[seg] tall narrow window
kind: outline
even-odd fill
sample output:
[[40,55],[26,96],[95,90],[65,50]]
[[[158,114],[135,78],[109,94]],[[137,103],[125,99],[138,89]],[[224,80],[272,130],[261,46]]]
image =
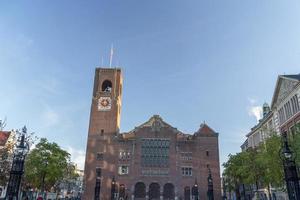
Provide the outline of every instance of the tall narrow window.
[[209,155],[209,151],[207,149],[206,154],[207,158]]
[[101,177],[101,168],[97,167],[96,170],[96,177],[99,178]]
[[295,100],[296,104],[295,102],[296,108],[297,113],[299,110],[299,102],[298,97],[299,96],[295,95]]

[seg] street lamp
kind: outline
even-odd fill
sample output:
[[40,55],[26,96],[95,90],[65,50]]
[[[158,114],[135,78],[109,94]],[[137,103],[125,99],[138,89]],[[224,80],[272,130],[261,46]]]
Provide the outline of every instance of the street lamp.
[[116,192],[116,184],[115,177],[112,178],[111,187],[111,200],[115,200]]
[[24,172],[24,166],[25,158],[29,150],[29,145],[25,139],[25,135],[27,134],[27,130],[25,126],[24,126],[22,130],[22,133],[20,134],[18,139],[18,143],[14,151],[13,161],[10,173],[10,176],[7,188],[6,199],[10,200],[17,199],[18,199],[18,195],[21,182],[22,176]]
[[208,200],[214,200],[213,187],[213,181],[210,168],[208,170],[209,172],[207,180],[208,180],[208,190],[207,192]]
[[291,150],[289,146],[287,137],[287,133],[286,132],[282,134],[282,147],[280,150],[280,157],[283,163],[285,180],[289,198],[291,200],[300,200],[300,195],[299,180],[297,171],[297,167],[295,161],[295,157],[296,157],[295,153]]
[[195,200],[199,200],[199,193],[198,188],[197,179],[195,179],[195,183],[193,187],[192,188],[192,199]]

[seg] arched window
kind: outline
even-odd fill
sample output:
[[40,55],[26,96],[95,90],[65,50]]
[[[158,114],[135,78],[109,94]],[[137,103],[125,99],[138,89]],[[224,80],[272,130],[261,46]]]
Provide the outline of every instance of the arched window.
[[135,188],[134,193],[135,198],[145,198],[146,196],[146,187],[144,183],[143,182],[139,182],[135,184]]
[[190,200],[190,187],[188,186],[187,185],[184,189],[184,200]]
[[105,80],[102,84],[102,92],[111,92],[112,88],[112,82],[108,80]]
[[157,183],[151,183],[149,186],[149,200],[155,200],[160,199],[160,185]]
[[163,195],[163,199],[166,200],[174,200],[175,198],[175,194],[174,185],[170,183],[166,183],[164,186]]

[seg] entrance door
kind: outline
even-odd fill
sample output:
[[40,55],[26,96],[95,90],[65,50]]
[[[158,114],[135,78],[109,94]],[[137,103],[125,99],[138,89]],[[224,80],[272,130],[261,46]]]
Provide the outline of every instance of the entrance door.
[[143,182],[139,182],[135,184],[135,188],[134,192],[135,200],[142,200],[146,199],[146,187],[144,183]]
[[175,194],[174,185],[170,183],[168,183],[164,185],[163,195],[163,199],[166,200],[174,200],[175,198]]
[[159,200],[160,198],[160,185],[157,183],[151,183],[149,186],[149,200]]

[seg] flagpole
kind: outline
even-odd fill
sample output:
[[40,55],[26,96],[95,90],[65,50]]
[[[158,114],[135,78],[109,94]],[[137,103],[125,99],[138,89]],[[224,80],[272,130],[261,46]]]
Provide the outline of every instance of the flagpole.
[[110,65],[109,65],[111,69],[112,65],[113,53],[113,44],[111,45],[110,58]]

